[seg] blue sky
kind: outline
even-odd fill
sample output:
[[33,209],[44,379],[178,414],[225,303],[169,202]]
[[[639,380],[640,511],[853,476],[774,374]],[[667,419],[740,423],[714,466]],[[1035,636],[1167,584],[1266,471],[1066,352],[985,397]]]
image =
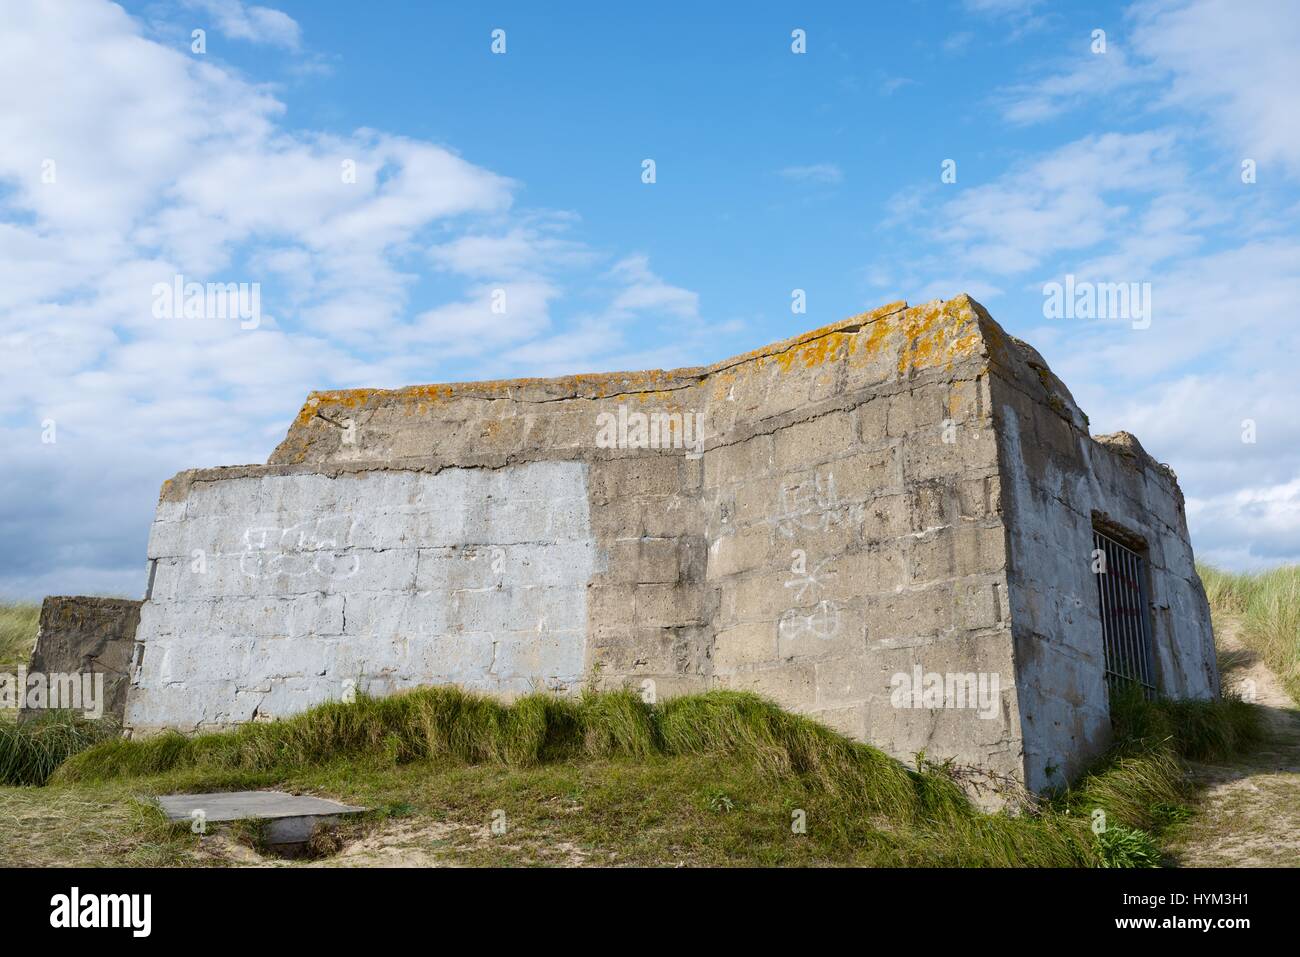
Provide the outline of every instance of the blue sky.
[[[1089,5],[1007,0],[818,4],[528,4],[137,2],[11,0],[0,16],[0,404],[0,596],[141,591],[145,537],[160,482],[184,467],[264,461],[309,389],[703,364],[889,302],[974,294],[1008,330],[1039,347],[1101,432],[1127,428],[1181,475],[1198,556],[1240,569],[1300,560],[1300,434],[1295,377],[1300,270],[1300,9],[1295,2],[1171,0]],[[160,321],[150,313],[150,290],[178,273],[193,280],[260,283],[262,322],[253,331],[222,321]],[[1044,285],[1069,273],[1087,281],[1150,283],[1152,323],[1044,318]],[[504,318],[486,307],[497,287],[510,297]],[[806,290],[808,314],[791,314],[792,289]],[[491,52],[492,30],[505,29],[506,53]],[[656,183],[642,183],[642,160],[655,160]],[[806,53],[791,51],[794,29],[806,31]],[[943,161],[956,161],[956,182],[941,182]],[[192,50],[192,30],[205,30],[205,51]],[[342,182],[341,163],[355,163],[356,182]],[[1243,161],[1255,162],[1255,182],[1242,182]]]

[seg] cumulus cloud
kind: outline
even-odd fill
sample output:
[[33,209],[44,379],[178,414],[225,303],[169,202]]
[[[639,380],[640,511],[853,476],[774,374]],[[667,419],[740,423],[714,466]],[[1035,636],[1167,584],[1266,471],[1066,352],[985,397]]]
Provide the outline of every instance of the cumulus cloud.
[[[1223,567],[1256,570],[1284,563],[1293,564],[1300,563],[1300,478],[1281,483],[1253,486],[1212,496],[1187,498],[1188,519],[1197,529],[1199,559]],[[1251,530],[1249,540],[1242,540],[1242,528]]]

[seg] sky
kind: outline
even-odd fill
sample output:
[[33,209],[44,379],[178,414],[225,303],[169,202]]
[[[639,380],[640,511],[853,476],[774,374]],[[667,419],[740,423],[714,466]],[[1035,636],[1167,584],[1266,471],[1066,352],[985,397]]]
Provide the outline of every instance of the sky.
[[[1293,0],[1158,0],[1094,5],[1005,0],[707,4],[332,2],[0,0],[0,598],[143,593],[147,533],[162,482],[184,468],[264,462],[310,390],[701,365],[885,304],[972,294],[1011,333],[1033,343],[1072,390],[1096,434],[1125,429],[1180,475],[1197,558],[1238,570],[1300,560],[1300,4]],[[1066,278],[1150,291],[1143,319],[1050,315],[1045,290]],[[159,300],[175,280],[258,285],[257,319],[189,318]]]

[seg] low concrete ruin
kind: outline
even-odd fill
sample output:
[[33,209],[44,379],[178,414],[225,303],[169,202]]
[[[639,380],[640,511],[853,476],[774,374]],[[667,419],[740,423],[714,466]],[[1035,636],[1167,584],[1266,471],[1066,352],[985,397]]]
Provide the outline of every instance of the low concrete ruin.
[[[1127,434],[1094,437],[1069,392],[1032,348],[1006,334],[977,303],[964,296],[914,307],[899,302],[705,368],[313,393],[267,464],[185,471],[164,485],[148,548],[149,579],[126,723],[135,730],[212,728],[284,716],[358,689],[378,694],[443,682],[501,694],[630,684],[658,697],[713,688],[751,689],[909,761],[918,750],[1013,777],[1036,790],[1068,779],[1109,740],[1107,671],[1124,670],[1102,630],[1146,643],[1153,689],[1171,696],[1211,697],[1219,691],[1208,609],[1194,566],[1177,479]],[[1124,542],[1142,581],[1097,575],[1096,533]]]
[[79,711],[85,713],[89,704],[82,692],[87,687],[103,698],[95,704],[100,717],[120,724],[123,720],[141,602],[127,599],[75,596],[51,596],[44,599],[39,620],[38,634],[24,684],[38,676],[46,687],[38,707],[25,707],[19,711],[19,720],[29,720],[47,712],[52,704],[69,705],[69,700],[53,701],[48,689],[72,689],[67,680],[76,679]]

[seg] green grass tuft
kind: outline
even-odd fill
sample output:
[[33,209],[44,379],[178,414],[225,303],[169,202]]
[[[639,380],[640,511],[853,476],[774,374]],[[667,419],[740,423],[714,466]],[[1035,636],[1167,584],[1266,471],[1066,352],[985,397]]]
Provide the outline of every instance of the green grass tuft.
[[1102,866],[1157,866],[1159,853],[1152,857],[1153,837],[1185,819],[1188,813],[1184,803],[1193,789],[1181,763],[1183,759],[1221,759],[1253,747],[1263,737],[1261,709],[1231,697],[1215,700],[1145,700],[1138,689],[1112,698],[1112,716],[1116,742],[1099,766],[1053,800],[1056,812],[1091,822],[1100,812],[1104,826],[1093,850]]
[[43,785],[59,765],[69,757],[116,733],[116,729],[103,721],[89,721],[66,712],[54,711],[30,721],[0,721],[0,784],[14,786]]
[[1154,839],[1146,832],[1121,825],[1113,825],[1097,835],[1097,848],[1101,866],[1107,868],[1152,868],[1160,866],[1162,854]]
[[1232,695],[1226,695],[1219,700],[1165,699],[1153,703],[1145,701],[1135,687],[1112,697],[1112,716],[1116,739],[1130,752],[1136,749],[1146,751],[1165,745],[1176,757],[1197,760],[1214,760],[1238,753],[1258,743],[1263,735],[1260,710]]

